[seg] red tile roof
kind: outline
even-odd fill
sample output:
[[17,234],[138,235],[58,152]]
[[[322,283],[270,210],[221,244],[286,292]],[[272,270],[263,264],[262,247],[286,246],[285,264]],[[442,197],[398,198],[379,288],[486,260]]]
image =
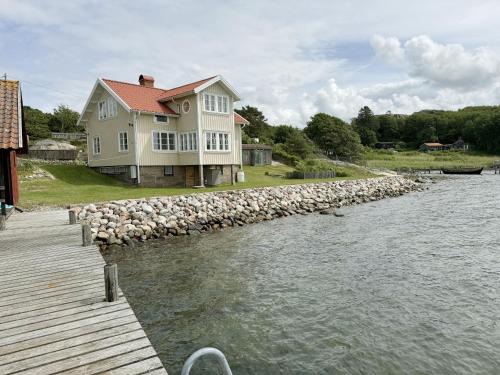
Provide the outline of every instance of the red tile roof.
[[160,98],[164,97],[167,90],[157,88],[149,87],[106,79],[102,80],[114,92],[133,110],[176,115],[176,112],[166,105],[158,101]]
[[22,116],[22,108],[20,108],[19,87],[19,81],[4,80],[0,80],[0,149],[18,149],[22,147],[19,141],[21,129],[19,116]]
[[166,90],[165,93],[164,97],[159,100],[167,100],[175,96],[180,95],[194,91],[197,87],[202,85],[212,79],[216,77],[214,76],[215,77],[211,77],[198,81],[184,85],[174,88]]
[[235,112],[234,115],[234,120],[235,124],[239,124],[248,125],[249,123],[250,122],[243,117],[242,116]]

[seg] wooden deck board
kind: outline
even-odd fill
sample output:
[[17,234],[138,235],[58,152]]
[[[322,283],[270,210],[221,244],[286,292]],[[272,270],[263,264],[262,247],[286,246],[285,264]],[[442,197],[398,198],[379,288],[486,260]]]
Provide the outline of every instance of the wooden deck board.
[[167,374],[161,362],[121,291],[119,301],[112,303],[104,302],[104,283],[103,272],[104,260],[95,246],[81,247],[81,229],[79,225],[69,225],[67,211],[43,212],[11,215],[5,231],[0,232],[0,374],[52,374],[56,373],[75,374],[142,374],[146,373]]

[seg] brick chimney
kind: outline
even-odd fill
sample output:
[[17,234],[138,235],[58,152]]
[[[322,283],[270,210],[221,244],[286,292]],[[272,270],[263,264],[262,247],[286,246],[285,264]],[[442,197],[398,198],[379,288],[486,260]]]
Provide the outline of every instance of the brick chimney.
[[142,75],[142,73],[139,77],[139,82],[141,86],[148,87],[154,87],[154,79],[152,76]]

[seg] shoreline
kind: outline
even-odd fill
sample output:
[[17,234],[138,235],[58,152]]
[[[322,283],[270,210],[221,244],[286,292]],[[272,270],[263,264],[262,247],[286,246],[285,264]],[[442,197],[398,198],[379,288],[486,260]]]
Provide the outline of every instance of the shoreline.
[[142,242],[149,239],[166,238],[174,236],[195,235],[234,226],[240,226],[298,214],[305,214],[399,196],[422,189],[421,184],[403,176],[392,176],[358,180],[348,180],[234,190],[184,195],[114,201],[101,204],[90,204],[74,208],[81,223],[87,222],[91,226],[92,239],[102,250],[111,245],[126,245],[133,247],[136,241]]

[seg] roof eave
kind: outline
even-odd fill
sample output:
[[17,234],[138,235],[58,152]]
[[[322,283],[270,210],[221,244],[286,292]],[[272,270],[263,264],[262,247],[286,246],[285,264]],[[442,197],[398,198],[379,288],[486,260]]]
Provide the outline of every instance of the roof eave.
[[202,91],[208,87],[218,82],[221,82],[231,93],[233,97],[234,101],[240,101],[241,99],[240,94],[220,75],[218,75],[203,84],[199,86],[194,89],[194,93],[198,93]]

